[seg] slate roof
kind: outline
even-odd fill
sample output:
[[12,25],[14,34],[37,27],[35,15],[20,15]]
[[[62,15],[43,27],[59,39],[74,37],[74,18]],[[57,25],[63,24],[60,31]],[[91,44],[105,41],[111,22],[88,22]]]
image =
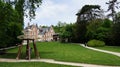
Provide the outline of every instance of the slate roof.
[[50,30],[51,27],[43,27],[45,28],[41,27],[38,27],[38,25],[32,25],[28,26],[23,30],[26,31],[29,29],[32,29],[32,27],[36,26],[38,30],[39,30],[38,35],[43,35]]
[[44,35],[46,32],[50,30],[50,27],[47,27],[43,28],[39,28],[39,33],[40,35]]

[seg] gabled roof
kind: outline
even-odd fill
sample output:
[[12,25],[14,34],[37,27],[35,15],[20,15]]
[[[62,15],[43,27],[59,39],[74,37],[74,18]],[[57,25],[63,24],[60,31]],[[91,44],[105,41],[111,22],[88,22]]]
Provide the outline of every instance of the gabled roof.
[[36,25],[32,24],[34,25],[29,25],[23,30],[26,31],[29,29],[33,30],[31,29],[34,27],[35,27],[39,30],[38,34],[41,35],[45,35],[46,32],[50,31],[51,27],[52,26],[48,27],[38,27],[38,25]]
[[24,30],[28,29],[32,29],[32,27],[36,27],[38,30],[38,25],[36,24],[37,25],[32,24],[34,25],[27,26]]
[[39,28],[39,34],[42,35],[43,35],[50,30],[51,27],[46,27],[44,28]]

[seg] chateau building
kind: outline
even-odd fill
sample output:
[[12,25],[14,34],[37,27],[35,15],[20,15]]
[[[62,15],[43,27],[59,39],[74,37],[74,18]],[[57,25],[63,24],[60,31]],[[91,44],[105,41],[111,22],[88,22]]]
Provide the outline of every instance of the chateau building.
[[24,35],[28,36],[28,38],[31,38],[36,40],[37,41],[53,41],[53,35],[55,34],[54,30],[52,26],[48,27],[40,27],[42,26],[38,27],[37,23],[36,25],[32,24],[34,25],[30,25],[28,22],[28,26],[24,29]]

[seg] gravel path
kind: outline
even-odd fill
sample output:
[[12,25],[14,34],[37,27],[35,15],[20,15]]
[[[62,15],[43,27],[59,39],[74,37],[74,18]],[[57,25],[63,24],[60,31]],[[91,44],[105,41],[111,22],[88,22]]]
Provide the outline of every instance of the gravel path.
[[112,54],[117,56],[120,57],[120,53],[116,52],[109,51],[105,50],[98,49],[86,46],[83,44],[79,44],[82,46],[89,49],[102,52]]
[[65,65],[76,66],[80,67],[78,66],[87,67],[118,67],[116,66],[108,66],[100,65],[90,64],[78,63],[70,62],[56,61],[52,59],[36,59],[26,60],[22,60],[10,59],[6,59],[0,58],[0,62],[42,62],[56,64],[60,64]]

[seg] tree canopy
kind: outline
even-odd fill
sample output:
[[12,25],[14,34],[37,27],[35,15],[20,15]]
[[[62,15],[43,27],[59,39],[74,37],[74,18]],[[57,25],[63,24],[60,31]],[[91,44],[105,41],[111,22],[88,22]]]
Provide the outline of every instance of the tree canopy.
[[24,16],[28,17],[30,20],[35,18],[35,12],[38,6],[39,8],[40,4],[41,6],[42,0],[0,0],[0,26],[1,24],[0,29],[0,48],[3,47],[13,46],[14,45],[21,42],[17,37],[18,36],[22,34],[22,32],[24,24]]
[[89,21],[96,18],[100,17],[100,10],[101,10],[99,5],[87,5],[83,6],[81,10],[76,14],[78,16],[77,21],[78,22],[81,20]]
[[39,8],[40,4],[41,6],[42,0],[2,0],[3,1],[1,2],[8,3],[14,6],[16,11],[17,11],[19,15],[19,19],[20,18],[18,22],[22,23],[24,26],[24,16],[28,17],[30,20],[30,21],[35,18],[35,12],[38,6]]

